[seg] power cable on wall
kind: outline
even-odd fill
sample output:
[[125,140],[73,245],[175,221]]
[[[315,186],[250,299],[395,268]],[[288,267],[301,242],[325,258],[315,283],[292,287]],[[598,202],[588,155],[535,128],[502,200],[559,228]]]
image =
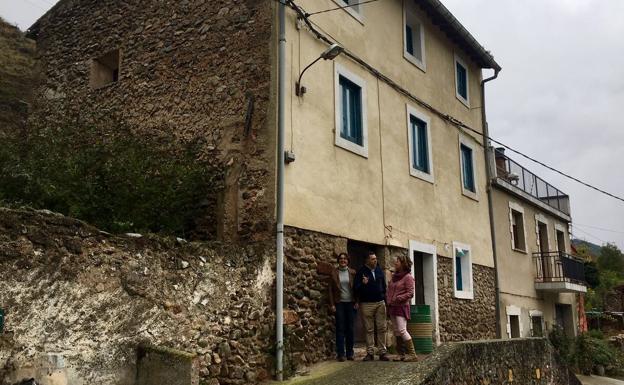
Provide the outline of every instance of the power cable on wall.
[[305,17],[307,17],[323,13],[339,10],[345,9],[362,5],[375,2],[380,0],[366,0],[368,1],[363,1],[356,3],[351,4],[347,4],[347,5],[334,8],[327,9],[319,11],[304,14],[307,16]]
[[[398,92],[412,100],[422,107],[432,112],[443,120],[460,129],[465,129],[475,133],[481,137],[485,136],[481,132],[471,127],[459,120],[438,110],[434,107],[414,95],[364,60],[345,48],[343,55],[347,56],[379,79],[383,81]],[[624,198],[615,195],[581,180],[546,164],[503,143],[488,136],[487,139],[531,161],[565,177],[603,194],[618,200],[624,202]],[[287,5],[296,12],[299,18],[304,21],[310,31],[320,40],[330,44],[337,43],[318,30],[308,18],[308,13],[306,12],[292,0],[286,0]],[[482,143],[473,137],[480,145],[487,149],[488,144]]]

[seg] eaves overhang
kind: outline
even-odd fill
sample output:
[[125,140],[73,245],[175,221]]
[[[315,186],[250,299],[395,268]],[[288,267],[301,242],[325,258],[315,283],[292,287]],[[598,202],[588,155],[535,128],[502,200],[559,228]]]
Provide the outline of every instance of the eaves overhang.
[[492,69],[498,72],[503,68],[495,61],[493,55],[481,45],[445,6],[438,0],[414,0],[415,4],[425,11],[432,20],[434,25],[441,29],[448,37],[452,41],[463,49],[469,55],[472,60],[482,68]]

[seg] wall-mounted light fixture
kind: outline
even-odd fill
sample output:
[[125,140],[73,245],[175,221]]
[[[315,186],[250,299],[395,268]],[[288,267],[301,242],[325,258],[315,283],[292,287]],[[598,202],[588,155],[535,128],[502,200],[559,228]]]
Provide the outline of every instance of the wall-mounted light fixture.
[[333,44],[323,52],[320,56],[307,66],[303,70],[299,76],[299,78],[296,84],[296,96],[303,96],[306,92],[306,87],[301,85],[301,80],[304,73],[312,66],[317,62],[322,59],[327,60],[333,60],[343,52],[344,52],[344,48],[338,44]]

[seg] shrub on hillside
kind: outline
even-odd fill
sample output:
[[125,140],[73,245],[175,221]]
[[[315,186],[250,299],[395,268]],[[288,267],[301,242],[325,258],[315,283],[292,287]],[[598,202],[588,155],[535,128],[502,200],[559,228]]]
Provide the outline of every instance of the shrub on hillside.
[[191,145],[181,149],[154,138],[138,137],[122,124],[104,125],[69,123],[59,128],[43,128],[29,133],[27,138],[12,137],[0,147],[0,201],[15,205],[28,205],[36,208],[47,209],[84,220],[107,231],[116,232],[159,232],[186,236],[193,231],[194,223],[214,198],[221,185],[221,175],[206,164],[197,161],[197,152]]

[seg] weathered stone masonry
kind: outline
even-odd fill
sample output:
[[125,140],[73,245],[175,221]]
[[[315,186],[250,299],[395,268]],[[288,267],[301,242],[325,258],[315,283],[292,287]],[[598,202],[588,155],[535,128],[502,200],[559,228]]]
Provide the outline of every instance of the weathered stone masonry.
[[470,300],[454,298],[452,260],[448,258],[438,255],[438,284],[439,318],[440,333],[442,342],[491,339],[496,338],[495,284],[495,269],[476,264],[472,265],[473,273],[474,299]]
[[[271,236],[274,193],[274,133],[271,100],[271,73],[273,22],[273,3],[269,0],[234,0],[156,1],[134,0],[62,0],[31,29],[31,36],[36,37],[44,82],[38,92],[40,102],[34,110],[31,123],[49,128],[72,121],[122,121],[141,135],[151,135],[168,142],[200,144],[202,159],[223,170],[225,187],[219,197],[207,197],[213,217],[208,222],[217,223],[216,235],[225,239],[261,240]],[[119,48],[121,59],[119,81],[99,89],[91,89],[89,83],[91,60]],[[251,125],[246,124],[249,115]]]
[[[294,368],[302,364],[312,363],[324,358],[333,356],[334,322],[333,316],[327,312],[327,284],[324,276],[317,271],[328,264],[334,265],[337,254],[347,250],[347,239],[302,229],[287,227],[285,234],[285,285],[287,289],[285,301],[287,310],[291,316],[287,318],[290,322],[286,329],[287,353]],[[490,339],[495,338],[495,294],[494,269],[473,263],[474,300],[458,299],[454,297],[453,286],[452,259],[438,255],[438,295],[441,338],[443,342]],[[384,248],[384,255],[380,255],[380,263],[387,268],[391,266],[393,256],[408,253],[404,248]]]

